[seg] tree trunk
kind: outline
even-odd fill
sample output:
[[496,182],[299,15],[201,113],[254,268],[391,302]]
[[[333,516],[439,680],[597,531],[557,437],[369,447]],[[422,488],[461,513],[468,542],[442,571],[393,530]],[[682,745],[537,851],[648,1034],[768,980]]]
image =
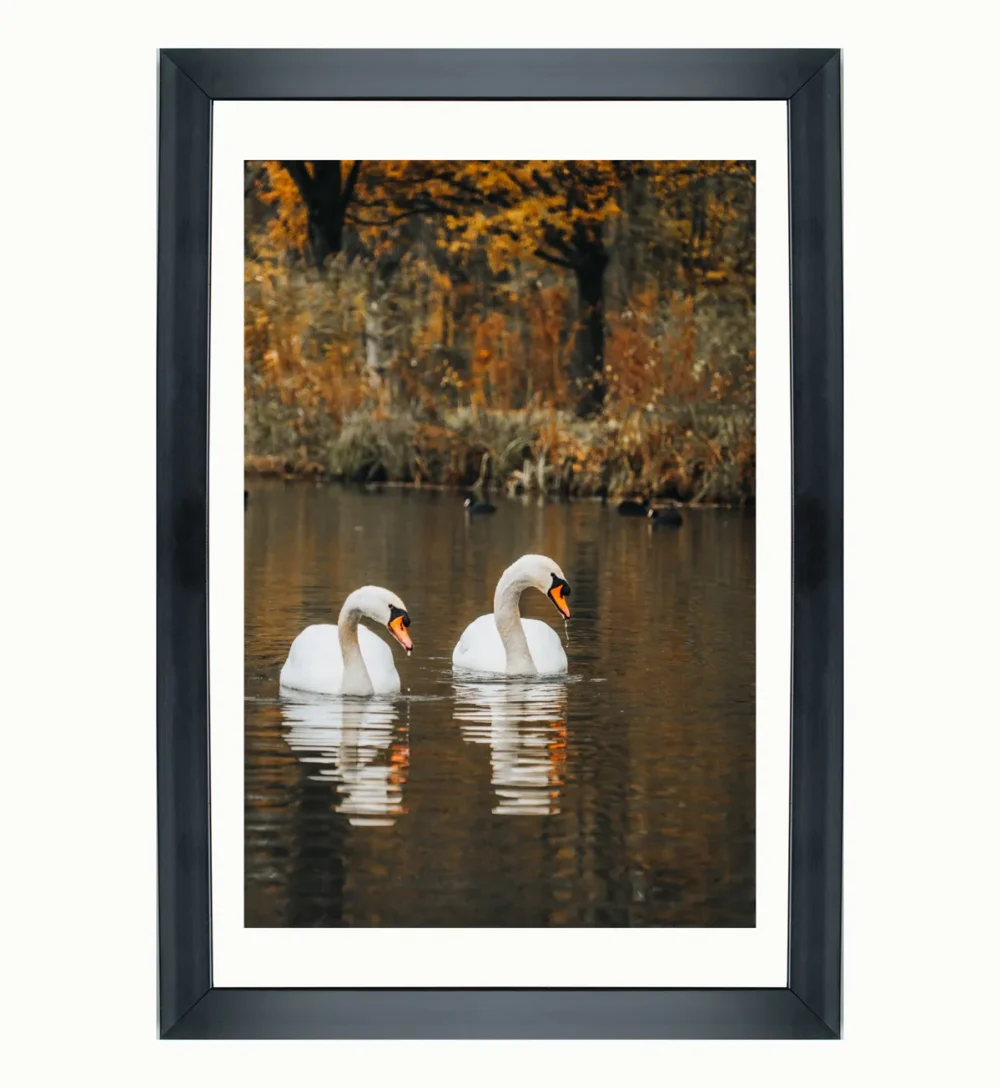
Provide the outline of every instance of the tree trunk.
[[574,266],[577,282],[579,305],[579,320],[573,362],[573,375],[578,393],[576,412],[579,417],[588,417],[598,414],[603,406],[605,393],[604,368],[605,333],[604,292],[604,275],[608,259],[602,248],[595,251],[583,262]]
[[343,239],[344,209],[341,200],[341,161],[321,161],[314,163],[314,178],[310,197],[307,201],[310,248],[313,262],[319,268],[328,256],[335,255],[341,251]]
[[306,207],[308,220],[309,254],[311,262],[318,267],[322,266],[327,257],[335,255],[342,251],[346,213],[353,197],[361,162],[355,161],[345,180],[342,170],[343,161],[337,160],[313,161],[311,176],[304,162],[287,161],[283,163],[299,190]]
[[383,390],[391,395],[392,391],[385,384],[390,372],[393,339],[391,282],[399,267],[400,261],[399,255],[395,252],[372,258],[372,262],[365,307],[363,341],[365,357],[365,375],[372,390]]
[[376,272],[372,275],[365,310],[364,327],[365,371],[369,386],[374,390],[381,388],[383,381],[385,364],[383,338],[385,333],[385,319],[382,308],[386,301],[386,284]]

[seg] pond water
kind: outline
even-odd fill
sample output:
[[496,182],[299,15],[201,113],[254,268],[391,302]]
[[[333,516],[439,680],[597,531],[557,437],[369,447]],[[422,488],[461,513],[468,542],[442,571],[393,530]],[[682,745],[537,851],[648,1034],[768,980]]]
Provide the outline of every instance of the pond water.
[[[723,510],[685,510],[682,528],[653,530],[643,519],[619,517],[613,505],[495,499],[497,514],[469,520],[456,493],[387,488],[374,492],[325,484],[254,484],[245,515],[245,872],[245,924],[254,927],[377,926],[629,926],[746,927],[755,923],[755,539],[753,515]],[[412,619],[413,657],[393,646],[403,691],[395,698],[365,700],[279,695],[278,675],[292,639],[308,623],[334,623],[346,594],[373,582],[402,596]],[[451,650],[469,621],[491,610],[496,580],[513,559],[531,551],[556,559],[572,588],[569,631],[542,593],[525,592],[521,614],[549,622],[566,642],[570,674],[559,680],[481,682],[452,676]]]

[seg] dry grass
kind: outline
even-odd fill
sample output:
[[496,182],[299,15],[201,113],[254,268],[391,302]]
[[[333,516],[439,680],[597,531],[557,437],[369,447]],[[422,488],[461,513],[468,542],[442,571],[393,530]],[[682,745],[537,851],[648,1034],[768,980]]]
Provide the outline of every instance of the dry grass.
[[[641,493],[688,502],[752,504],[755,492],[754,311],[743,299],[714,293],[661,298],[654,290],[609,313],[606,372],[608,392],[603,415],[590,421],[575,418],[564,379],[566,342],[553,331],[567,319],[568,293],[556,285],[529,294],[527,302],[485,314],[475,310],[461,320],[444,308],[455,305],[453,290],[397,292],[378,370],[368,368],[364,347],[365,291],[358,271],[347,267],[325,277],[247,265],[245,409],[246,469],[249,473],[316,474],[343,479],[489,488],[580,496]],[[415,285],[422,283],[418,269],[409,271]]]

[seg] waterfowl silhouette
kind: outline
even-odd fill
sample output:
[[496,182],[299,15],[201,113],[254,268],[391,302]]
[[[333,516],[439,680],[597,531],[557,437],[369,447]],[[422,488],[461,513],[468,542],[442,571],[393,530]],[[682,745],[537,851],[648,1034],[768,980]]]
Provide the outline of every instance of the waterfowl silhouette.
[[648,511],[647,517],[652,527],[657,528],[673,528],[680,527],[683,523],[683,519],[680,513],[674,508],[667,508],[659,511],[652,509]]

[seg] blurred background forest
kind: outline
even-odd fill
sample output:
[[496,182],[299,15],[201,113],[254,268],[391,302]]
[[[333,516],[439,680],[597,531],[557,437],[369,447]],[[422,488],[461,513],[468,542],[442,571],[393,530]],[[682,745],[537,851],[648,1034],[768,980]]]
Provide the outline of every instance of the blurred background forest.
[[572,496],[642,494],[689,502],[753,504],[755,482],[755,183],[753,162],[272,161],[245,163],[245,466],[248,474],[309,475],[365,482],[404,482]]

